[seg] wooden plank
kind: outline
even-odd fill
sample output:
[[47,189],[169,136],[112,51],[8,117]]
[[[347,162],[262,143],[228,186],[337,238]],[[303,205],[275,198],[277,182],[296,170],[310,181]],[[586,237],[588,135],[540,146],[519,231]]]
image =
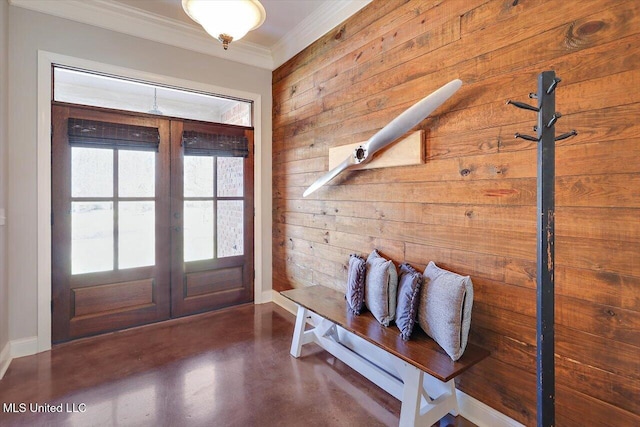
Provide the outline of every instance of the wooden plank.
[[[443,182],[431,182],[423,186],[419,186],[414,183],[394,183],[355,185],[341,185],[344,180],[348,180],[349,174],[345,174],[341,179],[337,179],[307,197],[311,200],[363,201],[402,202],[406,200],[423,203],[436,203],[446,199],[448,203],[461,204],[516,205],[520,206],[533,205],[535,201],[535,179],[520,179],[504,180],[496,182],[489,180],[458,182],[447,181]],[[274,198],[301,198],[306,187],[274,188]],[[602,194],[606,200],[612,200],[619,195],[617,191],[610,194]],[[613,183],[621,184],[622,178],[609,180]],[[619,193],[628,194],[627,189],[619,188]],[[612,184],[611,189],[617,189]]]
[[410,364],[442,381],[447,382],[480,361],[488,357],[489,353],[485,350],[472,344],[468,344],[463,356],[455,362],[431,339],[418,328],[414,333],[409,341],[402,340],[398,328],[384,327],[368,312],[357,315],[352,314],[348,309],[343,293],[321,286],[315,286],[282,292],[281,295],[321,316],[326,318],[358,336],[392,354]]
[[556,211],[556,236],[627,242],[640,242],[640,208],[626,208],[592,207],[586,206],[584,207],[559,207]]
[[559,408],[557,417],[558,425],[583,425],[587,419],[591,425],[610,425],[613,419],[614,424],[621,426],[635,426],[640,425],[640,415],[622,409],[615,405],[609,404],[582,392],[571,384],[558,384],[556,391],[557,407]]
[[362,233],[367,236],[382,238],[390,238],[407,243],[414,243],[471,252],[529,259],[535,259],[535,230],[507,231],[495,230],[488,234],[486,230],[469,228],[454,228],[437,225],[426,227],[422,224],[416,223],[405,223],[376,220],[336,217],[336,231]]
[[629,343],[609,340],[605,337],[567,327],[563,325],[559,325],[556,336],[557,352],[565,357],[573,359],[585,365],[628,378],[628,380],[640,380],[640,362],[637,357],[639,347]]
[[456,382],[457,388],[466,393],[475,396],[483,402],[493,408],[500,408],[500,412],[515,420],[528,426],[536,425],[535,410],[536,406],[535,397],[535,374],[528,372],[520,367],[507,364],[494,357],[490,357],[459,376]]
[[484,304],[525,315],[535,319],[536,312],[535,289],[531,289],[507,284],[476,276],[472,279],[474,287],[474,304]]
[[[638,312],[640,307],[640,297],[637,293],[638,286],[640,286],[640,278],[622,274],[612,269],[608,270],[592,270],[590,264],[580,269],[572,265],[561,265],[556,265],[556,274],[557,278],[556,293],[562,295],[599,304],[617,307]],[[506,261],[505,272],[505,283],[531,288],[535,288],[535,264],[530,260],[511,258]]]
[[389,220],[419,222],[422,215],[423,204],[409,202],[402,204],[383,202],[376,203],[365,201],[332,201],[300,199],[288,199],[284,200],[280,199],[285,203],[276,207],[276,218],[284,218],[290,213],[306,213],[306,214],[343,216],[364,218],[381,219],[385,218]]
[[439,267],[452,271],[462,275],[474,275],[474,277],[485,277],[492,280],[499,281],[504,281],[504,265],[507,263],[504,257],[493,255],[478,254],[478,253],[445,248],[437,246],[429,246],[411,243],[405,243],[405,261],[411,263],[423,271],[430,261],[434,261]]
[[[514,231],[535,230],[535,206],[525,206],[463,205],[432,203],[419,203],[407,202],[403,203],[360,201],[341,201],[294,199],[276,199],[285,203],[274,208],[276,212],[274,216],[279,222],[300,225],[301,221],[317,223],[321,220],[314,217],[323,216],[371,219],[388,221],[418,223],[425,225],[436,225],[452,227],[468,227],[486,230],[510,230]],[[587,212],[583,213],[578,212],[574,214],[578,222],[583,223],[588,220],[589,208]],[[326,228],[335,229],[335,218],[325,220],[330,221]],[[620,213],[620,223],[627,225],[626,214]],[[602,209],[602,213],[595,214],[596,218],[606,215],[609,209]],[[302,219],[298,215],[312,215],[314,218]],[[636,210],[630,210],[628,215],[632,215]],[[566,208],[570,209],[583,209],[581,208]],[[567,232],[566,235],[575,235]],[[587,237],[582,234],[577,235]],[[579,219],[584,216],[583,220]]]
[[599,271],[588,268],[577,268],[573,266],[561,266],[556,267],[556,292],[560,295],[571,297],[576,299],[589,301],[606,306],[618,307],[636,312],[640,312],[640,277],[634,277],[622,274],[616,271]]
[[[566,358],[560,355],[555,358],[556,374],[556,383],[577,389],[604,402],[614,405],[623,410],[638,414],[640,411],[640,401],[636,397],[637,387],[634,387],[633,381],[628,377],[618,375],[583,364],[577,361],[569,355]],[[638,381],[637,377],[634,381]]]
[[640,243],[636,243],[613,240],[578,239],[561,236],[557,236],[556,241],[556,264],[563,266],[569,266],[588,269],[596,271],[611,271],[635,277],[640,277]]
[[536,8],[541,5],[548,4],[547,0],[530,0],[519,2],[499,0],[492,0],[465,13],[462,20],[462,31],[464,35],[478,31],[484,30],[488,24],[493,25],[501,23],[509,26],[512,20],[519,19],[519,16],[524,10]]
[[312,228],[317,228],[325,230],[335,230],[335,216],[331,215],[295,213],[291,212],[279,218],[279,219],[282,224],[288,224]]
[[358,232],[358,229],[353,229],[348,232],[339,232],[341,231],[332,232],[330,238],[327,242],[336,247],[347,249],[353,253],[368,254],[374,249],[378,249],[381,255],[387,258],[395,260],[401,260],[405,258],[405,243],[400,240],[394,240],[393,238],[369,236]]
[[609,339],[610,340],[625,343],[639,347],[640,339],[640,313],[633,311],[566,297],[559,297],[557,301],[556,318],[557,323],[563,325]]
[[[531,178],[536,176],[535,150],[489,154],[459,158],[434,159],[426,164],[408,169],[388,169],[351,174],[343,182],[351,184],[356,184],[447,181],[461,181],[485,179]],[[638,139],[631,139],[585,144],[570,145],[557,148],[557,176],[598,175],[616,173],[635,173],[640,171],[640,163],[625,161],[640,154]],[[280,186],[307,186],[315,181],[316,175],[309,172],[324,172],[321,168],[325,162],[325,158],[318,158],[297,161],[285,165],[275,178]],[[402,153],[398,153],[396,158],[390,152],[400,147],[392,146],[389,151],[381,154],[380,160],[376,159],[362,169],[401,165],[404,160]],[[332,169],[346,158],[358,144],[329,149],[330,156],[328,170]],[[418,165],[418,146],[414,145],[413,162],[407,157],[406,165]],[[610,170],[610,164],[618,165],[615,171]],[[598,158],[603,160],[594,164],[593,158]],[[283,177],[285,170],[287,175]]]
[[[395,142],[385,149],[380,151],[374,155],[370,161],[357,168],[358,170],[365,169],[372,169],[423,164],[425,160],[424,137],[424,131],[417,131],[409,134]],[[329,163],[328,170],[335,168],[347,158],[352,155],[355,149],[367,141],[335,147],[329,149]]]
[[557,190],[557,207],[575,207],[585,206],[598,207],[640,208],[640,176],[636,174],[607,174],[607,175],[559,177],[556,182]]

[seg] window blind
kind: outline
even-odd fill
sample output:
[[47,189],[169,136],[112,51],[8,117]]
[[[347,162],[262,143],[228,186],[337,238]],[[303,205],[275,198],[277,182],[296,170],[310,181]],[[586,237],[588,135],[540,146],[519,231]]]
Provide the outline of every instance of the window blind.
[[68,118],[68,130],[69,144],[77,146],[89,146],[93,147],[116,148],[157,151],[159,146],[160,136],[157,128],[99,121],[74,118]]
[[241,132],[218,134],[197,132],[195,131],[184,131],[182,137],[182,144],[186,155],[216,156],[225,157],[248,157],[249,152],[248,147],[249,142],[243,131]]

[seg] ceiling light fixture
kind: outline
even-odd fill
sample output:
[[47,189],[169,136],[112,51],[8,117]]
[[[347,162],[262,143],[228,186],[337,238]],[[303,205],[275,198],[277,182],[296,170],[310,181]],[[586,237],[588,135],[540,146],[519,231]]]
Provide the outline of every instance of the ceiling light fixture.
[[259,27],[264,21],[266,17],[266,13],[264,8],[258,0],[182,0],[182,7],[189,17],[203,27],[208,34],[222,42],[224,49],[227,50],[230,42],[240,39],[250,31]]
[[154,88],[154,103],[152,109],[148,111],[148,113],[153,114],[159,115],[163,115],[163,112],[160,110],[159,109],[157,102],[157,88]]

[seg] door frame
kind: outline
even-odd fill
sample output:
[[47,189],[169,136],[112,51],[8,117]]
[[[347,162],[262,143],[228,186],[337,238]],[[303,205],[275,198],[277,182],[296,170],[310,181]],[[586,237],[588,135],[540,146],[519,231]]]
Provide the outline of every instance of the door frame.
[[270,262],[263,262],[263,256],[268,256],[271,243],[266,241],[263,231],[271,226],[263,220],[270,211],[271,201],[264,198],[264,194],[271,195],[271,179],[262,179],[263,173],[271,177],[271,171],[262,171],[264,151],[262,137],[262,96],[256,93],[243,91],[157,74],[136,70],[50,52],[38,50],[37,97],[37,109],[38,113],[37,128],[37,271],[37,348],[33,348],[33,354],[51,349],[51,275],[52,271],[51,254],[51,136],[52,68],[54,64],[85,69],[145,81],[152,83],[211,93],[253,101],[253,120],[255,148],[254,153],[254,204],[255,208],[254,227],[254,267],[255,271],[254,290],[254,304],[271,301],[270,270]]

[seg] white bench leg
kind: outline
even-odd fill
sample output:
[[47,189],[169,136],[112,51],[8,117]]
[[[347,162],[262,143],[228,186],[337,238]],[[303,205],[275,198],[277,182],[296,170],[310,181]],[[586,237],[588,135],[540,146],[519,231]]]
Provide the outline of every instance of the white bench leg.
[[400,427],[414,427],[420,417],[421,407],[422,392],[423,376],[423,372],[411,365],[407,364],[404,369],[403,382],[404,383],[402,396],[400,417],[399,424]]
[[426,374],[412,365],[406,364],[401,370],[403,385],[399,426],[403,427],[408,426],[422,426],[429,427],[436,423],[448,413],[457,416],[459,412],[454,380],[444,383]]
[[459,408],[454,380],[452,378],[447,384],[449,388],[451,397],[449,398],[452,403],[450,405],[454,408],[448,413],[454,416],[458,416],[459,414]]
[[304,343],[305,323],[306,323],[307,309],[299,305],[298,308],[297,314],[290,353],[294,357],[298,358],[301,353],[301,348]]

